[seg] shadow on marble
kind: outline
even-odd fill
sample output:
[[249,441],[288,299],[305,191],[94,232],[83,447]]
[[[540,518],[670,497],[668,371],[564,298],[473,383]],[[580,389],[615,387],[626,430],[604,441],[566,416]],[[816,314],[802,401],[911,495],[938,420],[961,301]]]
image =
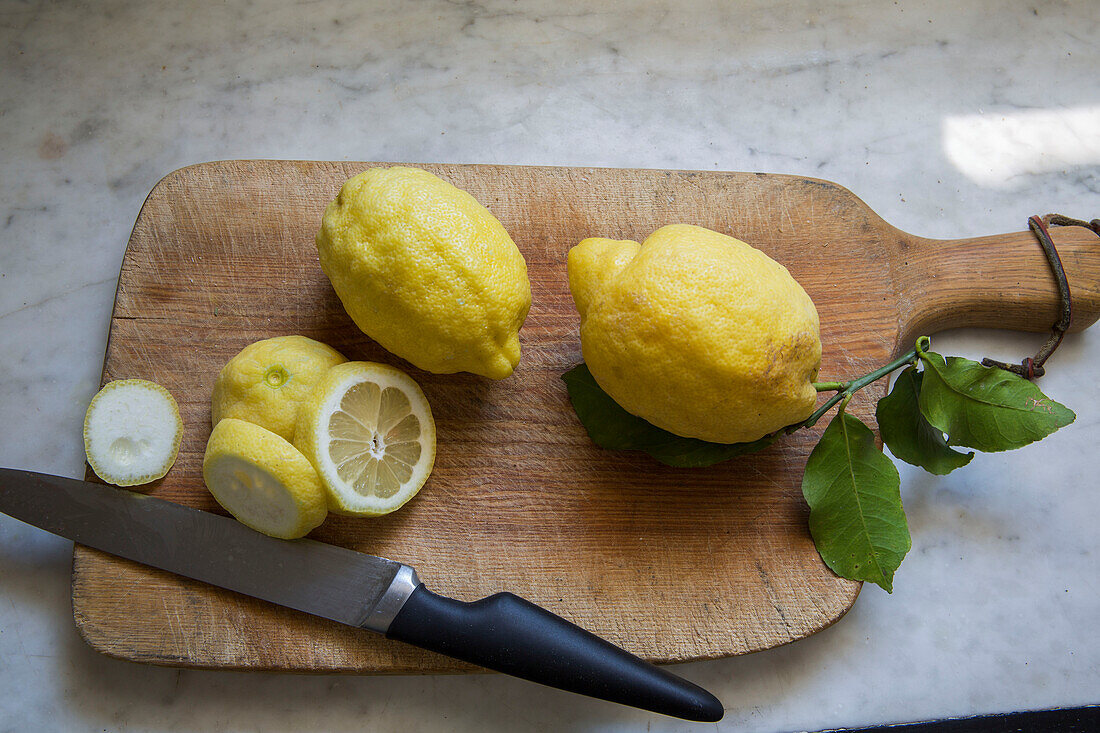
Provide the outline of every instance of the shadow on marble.
[[0,514],[0,596],[18,605],[25,602],[42,613],[56,613],[60,619],[67,618],[71,624],[71,616],[63,616],[62,611],[53,607],[56,598],[69,596],[69,579],[72,563],[72,551],[73,543]]

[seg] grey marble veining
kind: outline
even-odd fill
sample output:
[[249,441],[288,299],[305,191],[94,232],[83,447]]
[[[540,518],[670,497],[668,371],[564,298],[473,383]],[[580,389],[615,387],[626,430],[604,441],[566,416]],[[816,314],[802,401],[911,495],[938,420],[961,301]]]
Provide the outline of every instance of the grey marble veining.
[[[119,264],[141,201],[161,175],[186,164],[220,158],[289,158],[655,167],[795,173],[833,180],[851,189],[894,226],[933,238],[964,237],[1023,229],[1027,215],[1057,210],[1089,218],[1100,216],[1100,10],[1092,0],[879,2],[548,2],[277,2],[210,5],[125,2],[84,5],[7,2],[0,10],[0,465],[81,475],[80,420],[98,381]],[[747,657],[683,665],[677,670],[714,691],[729,707],[719,730],[784,731],[1099,702],[1100,646],[1093,628],[1100,613],[1096,485],[1100,330],[1066,338],[1041,387],[1078,411],[1078,422],[1043,442],[1012,453],[984,456],[944,479],[901,468],[913,544],[890,596],[870,586],[840,623],[804,641]],[[146,668],[101,657],[84,646],[73,629],[68,599],[69,543],[0,517],[0,729],[213,730],[694,730],[696,726],[567,695],[503,677],[304,677]],[[942,352],[1016,360],[1043,341],[1039,335],[954,331],[934,338]]]

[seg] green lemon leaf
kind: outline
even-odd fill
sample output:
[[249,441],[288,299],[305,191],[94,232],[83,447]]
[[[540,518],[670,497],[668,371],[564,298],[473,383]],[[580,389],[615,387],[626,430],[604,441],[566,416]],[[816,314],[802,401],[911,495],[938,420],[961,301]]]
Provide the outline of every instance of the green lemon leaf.
[[769,446],[778,438],[778,434],[768,435],[755,441],[744,443],[725,444],[713,443],[696,439],[684,438],[667,432],[668,438],[661,442],[644,446],[641,449],[659,461],[669,466],[693,468],[710,466],[739,456],[759,451]]
[[1076,415],[1063,405],[1047,397],[1031,382],[1010,372],[960,357],[944,357],[932,352],[921,352],[920,357],[926,366],[919,398],[920,409],[931,425],[948,435],[948,445],[960,445],[987,452],[1015,449],[1041,439],[1074,421]]
[[943,433],[931,425],[919,410],[919,398],[923,374],[911,365],[899,375],[889,395],[880,400],[876,409],[876,416],[883,441],[897,458],[937,475],[944,475],[969,463],[975,453],[962,454],[949,448]]
[[778,435],[770,435],[750,443],[722,444],[682,437],[661,429],[623,409],[599,386],[585,364],[581,364],[562,375],[571,400],[578,417],[594,443],[606,449],[644,451],[666,465],[681,467],[704,467],[765,448],[777,439]]
[[596,382],[584,362],[562,375],[562,379],[566,383],[570,400],[580,420],[595,443],[604,448],[616,450],[640,449],[640,446],[652,443],[662,431],[644,420],[629,413],[615,402]]
[[802,491],[810,508],[809,527],[816,546],[825,563],[836,573],[848,579],[870,581],[891,593],[893,574],[912,545],[900,496],[900,476],[892,461],[876,447],[873,432],[857,418],[841,410],[832,420],[808,458],[802,484]]

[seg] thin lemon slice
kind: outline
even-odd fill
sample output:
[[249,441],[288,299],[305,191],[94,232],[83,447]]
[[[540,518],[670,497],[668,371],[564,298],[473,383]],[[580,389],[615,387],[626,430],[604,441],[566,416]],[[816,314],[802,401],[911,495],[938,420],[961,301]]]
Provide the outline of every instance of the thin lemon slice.
[[219,504],[242,523],[269,536],[285,539],[302,537],[322,523],[327,515],[326,496],[320,480],[310,461],[285,439],[262,427],[236,418],[225,418],[214,427],[208,442],[203,462],[203,476],[208,488]]
[[404,373],[390,366],[369,362],[348,362],[329,369],[300,409],[294,442],[315,466],[328,493],[330,512],[355,516],[377,516],[395,511],[412,498],[424,484],[434,465],[436,441],[435,425],[428,402],[418,385]]
[[149,381],[138,379],[109,381],[93,398],[86,412],[83,430],[84,444],[88,462],[97,476],[109,483],[119,486],[136,486],[154,481],[164,476],[175,462],[182,434],[182,422],[176,401],[164,387]]

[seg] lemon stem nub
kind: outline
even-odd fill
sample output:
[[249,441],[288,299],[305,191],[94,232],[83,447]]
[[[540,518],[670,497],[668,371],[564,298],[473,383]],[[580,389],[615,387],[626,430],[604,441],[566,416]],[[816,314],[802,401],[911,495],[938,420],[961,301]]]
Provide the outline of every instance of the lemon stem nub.
[[276,365],[269,368],[265,374],[264,380],[267,385],[273,388],[278,388],[283,386],[288,381],[289,376],[285,368],[281,365]]

